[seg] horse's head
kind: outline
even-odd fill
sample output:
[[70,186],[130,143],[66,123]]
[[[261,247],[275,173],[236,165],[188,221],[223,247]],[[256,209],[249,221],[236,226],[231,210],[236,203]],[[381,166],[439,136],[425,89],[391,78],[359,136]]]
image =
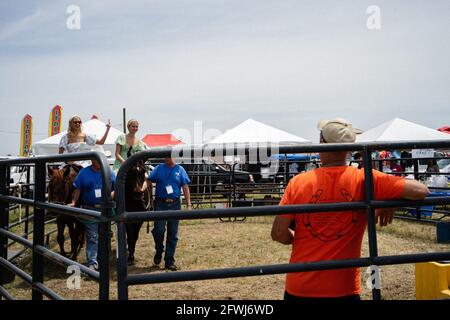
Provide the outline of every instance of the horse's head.
[[68,203],[71,199],[71,195],[73,191],[73,182],[77,174],[77,172],[70,164],[61,169],[56,168],[48,167],[48,175],[50,179],[49,183],[48,192],[50,202],[63,203]]
[[141,189],[145,181],[145,174],[147,170],[147,169],[143,161],[139,161],[136,165],[129,169],[129,170],[126,177],[126,188],[128,192],[139,192]]

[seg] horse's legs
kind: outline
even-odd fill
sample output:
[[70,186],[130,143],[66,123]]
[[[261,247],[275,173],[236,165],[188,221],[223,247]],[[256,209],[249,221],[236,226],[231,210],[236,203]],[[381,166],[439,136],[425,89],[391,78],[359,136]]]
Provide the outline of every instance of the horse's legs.
[[85,227],[83,223],[78,220],[77,219],[75,223],[76,227],[76,233],[78,241],[78,251],[82,249],[85,243]]
[[71,243],[71,258],[72,260],[76,260],[77,253],[76,255],[77,249],[77,242],[75,228],[75,222],[73,217],[66,217],[67,220],[66,221],[69,228],[69,232]]
[[56,220],[57,226],[57,241],[59,245],[61,255],[66,256],[66,253],[64,249],[64,243],[65,241],[64,236],[65,224],[64,217],[60,215],[58,215]]
[[78,220],[79,219],[74,218],[73,223],[74,228],[73,235],[73,241],[74,245],[72,253],[72,260],[76,260],[79,253],[83,245],[85,229],[84,228],[84,224]]
[[127,251],[128,249],[129,256],[133,254],[134,254],[133,241],[132,242],[133,236],[133,232],[132,223],[126,223],[125,225],[126,229]]
[[143,222],[139,222],[137,223],[126,223],[127,242],[129,259],[134,260],[134,256],[136,244],[138,239],[140,230],[142,226]]

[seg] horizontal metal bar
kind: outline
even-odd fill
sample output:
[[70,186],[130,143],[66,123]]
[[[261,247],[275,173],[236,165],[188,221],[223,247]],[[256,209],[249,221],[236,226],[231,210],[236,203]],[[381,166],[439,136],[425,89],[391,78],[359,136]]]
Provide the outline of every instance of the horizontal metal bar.
[[8,300],[16,300],[4,287],[0,285],[0,296],[1,296],[7,299]]
[[10,206],[7,208],[9,211],[13,211],[19,208],[21,206],[18,204],[14,204],[16,205]]
[[295,213],[325,212],[349,210],[362,210],[367,208],[365,202],[350,202],[348,203],[334,203],[312,204],[304,205],[268,206],[246,207],[240,207],[220,209],[202,209],[193,211],[189,210],[172,210],[164,211],[142,212],[127,212],[119,218],[125,222],[139,221],[142,220],[148,221],[163,220],[174,220],[203,219],[216,218],[239,217],[262,216],[269,215]]
[[[141,274],[139,275],[128,275],[126,279],[127,285],[149,284],[153,283],[174,282],[204,280],[231,278],[239,277],[267,275],[288,273],[326,270],[359,267],[367,267],[372,264],[369,258],[352,259],[329,261],[325,261],[302,263],[298,263],[271,265],[258,266],[235,268],[213,269],[190,271],[184,271],[172,273]],[[432,261],[437,261],[450,259],[450,251],[443,253],[436,253],[414,254],[395,256],[384,256],[376,257],[374,261],[376,265],[385,265],[402,264]]]
[[382,200],[374,200],[370,202],[370,206],[377,208],[403,207],[414,207],[430,205],[445,205],[450,204],[450,196],[446,197],[428,197],[422,200],[388,200],[390,201]]
[[24,271],[16,266],[14,264],[7,260],[1,257],[0,258],[0,265],[2,265],[18,276],[26,282],[31,285],[32,283],[32,277]]
[[11,262],[13,262],[25,252],[30,249],[28,248],[24,248],[20,250],[8,259]]
[[433,252],[431,253],[426,253],[408,254],[400,255],[384,256],[374,257],[374,261],[376,265],[391,265],[404,264],[419,263],[433,261],[439,261],[450,260],[450,252]]
[[20,220],[22,221],[17,221],[9,224],[8,227],[9,229],[10,227],[10,229],[22,224],[26,223],[28,221],[32,220],[34,218],[34,214],[33,214],[26,217],[24,217]]
[[23,186],[27,187],[36,185],[34,184],[36,183],[19,183],[19,184],[7,186],[7,189],[15,189],[21,187],[25,187]]
[[25,239],[22,237],[16,234],[2,228],[0,228],[0,235],[2,235],[6,237],[15,241],[16,242],[21,244],[26,247],[31,249],[33,246],[33,245],[32,241]]
[[[147,221],[164,220],[177,220],[200,219],[216,218],[262,216],[268,215],[298,213],[325,212],[339,211],[358,210],[364,210],[368,206],[363,202],[343,202],[339,203],[328,203],[314,204],[294,205],[278,206],[280,205],[268,206],[244,207],[239,207],[220,209],[204,209],[192,211],[188,210],[174,210],[146,212],[126,212],[119,218],[126,222],[143,220]],[[430,197],[420,201],[406,200],[372,201],[368,204],[375,208],[401,207],[410,206],[419,206],[431,204],[450,204],[450,197]]]
[[0,201],[14,203],[23,204],[21,205],[33,206],[35,205],[35,201],[31,199],[22,198],[11,196],[4,195],[0,195]]
[[[55,229],[51,231],[48,231],[50,232],[44,234],[44,237],[47,237],[54,233],[55,233],[59,230]],[[23,238],[32,234],[33,234],[33,232],[35,231],[31,230],[27,233],[19,235]],[[15,244],[16,243],[15,241],[11,241],[8,243],[8,247],[9,247]]]
[[[418,211],[423,212],[428,212],[442,214],[446,214],[450,215],[450,211],[447,211],[435,209],[423,209],[419,207],[418,210]],[[404,207],[403,209],[413,210],[417,210],[417,208],[413,207]]]
[[45,295],[49,298],[55,300],[64,300],[64,298],[59,295],[49,288],[44,285],[44,284],[39,282],[35,282],[32,286],[35,290],[36,289]]
[[226,144],[206,145],[201,148],[196,148],[185,146],[178,146],[171,148],[155,148],[141,153],[145,154],[144,158],[163,158],[175,154],[185,157],[188,155],[194,156],[195,155],[210,154],[214,156],[216,151],[221,152],[226,151],[235,153],[237,152],[241,154],[250,150],[256,150],[259,145],[260,148],[267,148],[269,152],[271,147],[276,148],[276,152],[280,154],[285,153],[312,153],[321,152],[344,151],[355,151],[362,150],[367,146],[370,150],[391,149],[400,149],[398,148],[409,149],[438,148],[450,148],[450,140],[435,140],[433,141],[415,141],[393,142],[377,143],[379,142],[359,143],[333,144],[308,144],[297,146],[278,146],[275,144]]
[[280,264],[234,268],[213,269],[190,271],[182,271],[166,273],[140,274],[132,275],[128,275],[125,282],[130,285],[172,282],[203,280],[231,278],[240,277],[278,274],[324,270],[349,268],[361,266],[369,266],[370,262],[368,258],[360,258],[358,259],[351,259],[336,261],[327,261],[303,263]]
[[42,246],[38,245],[39,246],[35,246],[35,252],[39,253],[48,259],[52,261],[61,265],[66,266],[74,265],[80,268],[80,272],[81,271],[90,277],[96,280],[100,279],[99,278],[99,272],[97,271],[92,270],[85,266],[75,261],[70,260],[70,259],[63,256],[46,248]]
[[100,215],[102,214],[97,211],[80,208],[75,208],[64,205],[57,204],[53,203],[42,202],[38,201],[36,202],[33,200],[15,197],[9,196],[0,195],[0,201],[15,202],[26,205],[33,206],[39,208],[53,211],[58,213],[62,213],[73,216],[85,218],[86,220],[101,221],[106,221],[108,220]]
[[0,160],[0,166],[7,166],[28,164],[45,163],[65,162],[70,161],[74,161],[95,159],[101,162],[107,163],[106,157],[101,155],[96,152],[82,152],[78,153],[64,154],[58,155],[40,156],[24,158],[10,159]]
[[64,205],[52,203],[42,202],[36,202],[36,207],[39,208],[58,213],[62,213],[68,215],[81,218],[92,221],[103,222],[109,221],[106,217],[102,217],[101,213],[98,211],[81,208],[77,208],[71,207]]

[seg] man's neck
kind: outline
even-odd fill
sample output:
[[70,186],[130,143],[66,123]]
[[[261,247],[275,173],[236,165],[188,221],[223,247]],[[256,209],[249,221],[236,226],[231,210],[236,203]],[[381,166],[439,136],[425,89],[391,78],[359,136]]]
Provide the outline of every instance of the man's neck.
[[346,152],[335,152],[337,153],[323,152],[325,153],[320,153],[320,158],[322,163],[322,167],[329,167],[346,166],[347,164],[346,160],[347,158],[348,153]]

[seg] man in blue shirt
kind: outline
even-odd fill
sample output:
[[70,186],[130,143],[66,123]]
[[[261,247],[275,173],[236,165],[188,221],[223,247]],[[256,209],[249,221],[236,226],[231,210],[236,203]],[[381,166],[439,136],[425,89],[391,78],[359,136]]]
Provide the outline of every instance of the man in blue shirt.
[[[181,210],[180,196],[182,188],[188,209],[191,210],[191,203],[189,187],[190,180],[184,168],[177,164],[170,158],[166,158],[165,163],[157,166],[151,173],[148,178],[149,181],[156,183],[155,200],[155,211],[174,210]],[[167,223],[167,230],[166,249],[164,257],[165,265],[165,269],[173,271],[177,270],[174,257],[178,238],[178,232],[179,220],[170,220],[168,221],[155,221],[152,232],[154,239],[156,252],[154,258],[154,263],[157,267],[161,262],[164,249],[164,236]]]
[[[74,207],[80,198],[80,194],[83,204],[83,208],[100,211],[101,198],[102,192],[102,177],[100,165],[96,160],[92,160],[92,165],[84,168],[78,174],[73,184],[76,189],[75,190],[72,197],[72,203],[68,205]],[[98,270],[97,253],[98,255],[98,222],[84,221],[86,233],[86,252],[87,266],[94,270]],[[110,170],[112,187],[113,188],[115,181],[115,174]]]

